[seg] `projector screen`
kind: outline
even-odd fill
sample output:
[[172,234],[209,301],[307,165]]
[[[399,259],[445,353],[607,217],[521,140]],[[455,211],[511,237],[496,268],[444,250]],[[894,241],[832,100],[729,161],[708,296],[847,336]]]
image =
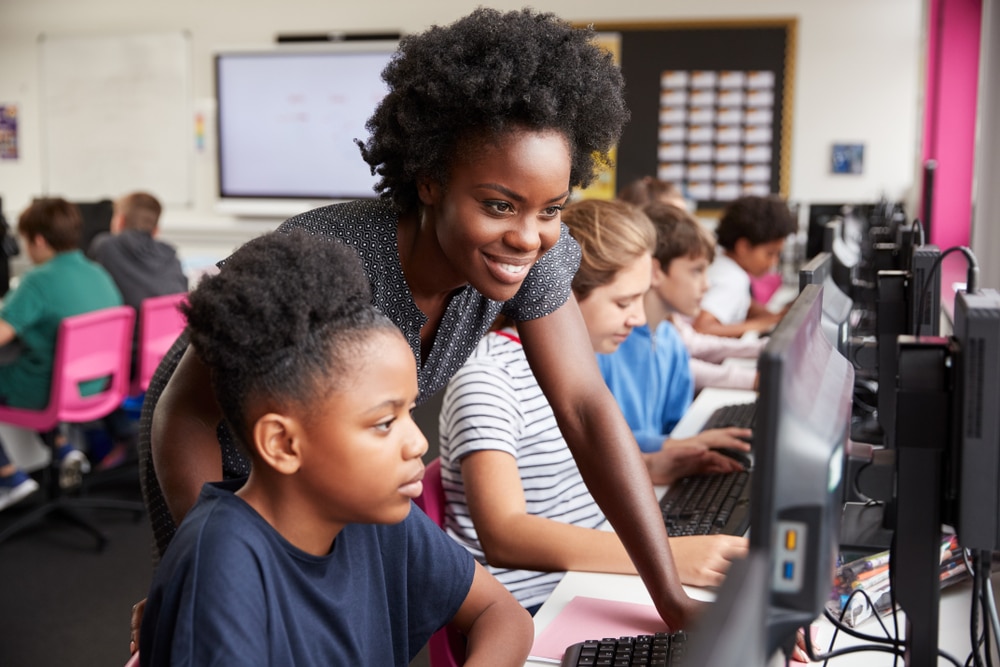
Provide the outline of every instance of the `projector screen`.
[[284,46],[268,51],[223,52],[215,55],[218,138],[218,170],[220,203],[244,200],[296,200],[300,203],[372,197],[375,179],[354,140],[367,140],[366,122],[388,90],[380,75],[396,49],[396,41]]

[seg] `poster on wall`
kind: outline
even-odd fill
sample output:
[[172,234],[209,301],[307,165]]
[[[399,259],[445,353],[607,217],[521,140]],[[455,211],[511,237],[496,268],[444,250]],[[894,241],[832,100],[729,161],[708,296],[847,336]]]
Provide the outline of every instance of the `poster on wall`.
[[616,179],[618,186],[651,176],[676,184],[705,212],[717,211],[738,196],[776,194],[787,198],[789,186],[794,62],[797,20],[791,17],[764,20],[732,21],[650,22],[595,24],[594,29],[602,33],[618,33],[621,69],[626,82],[626,101],[632,115],[617,146]]
[[657,178],[674,183],[696,201],[728,201],[743,195],[767,196],[771,190],[773,152],[771,148],[775,98],[774,88],[775,74],[773,70],[666,70],[662,72],[659,113]]
[[0,160],[16,160],[18,156],[17,108],[16,104],[0,104]]

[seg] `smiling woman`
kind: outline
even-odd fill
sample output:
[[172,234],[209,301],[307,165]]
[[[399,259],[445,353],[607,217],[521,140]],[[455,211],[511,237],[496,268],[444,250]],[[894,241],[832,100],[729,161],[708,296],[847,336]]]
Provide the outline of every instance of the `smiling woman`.
[[[525,10],[506,13],[481,8],[453,24],[406,37],[383,74],[390,90],[367,124],[372,136],[360,151],[379,178],[377,200],[351,202],[313,210],[286,221],[280,230],[303,229],[319,238],[335,238],[356,249],[370,283],[373,304],[400,328],[416,360],[421,401],[438,391],[459,368],[501,312],[519,323],[525,352],[593,494],[619,532],[666,621],[676,628],[688,623],[699,607],[682,589],[672,561],[665,528],[650,486],[641,482],[647,475],[629,430],[600,377],[570,284],[579,262],[579,248],[560,221],[560,210],[573,188],[590,183],[628,118],[621,75],[591,30],[577,29],[551,15]],[[176,526],[194,503],[203,482],[245,475],[247,466],[222,425],[217,403],[207,390],[207,370],[183,339],[165,359],[151,385],[144,410],[145,486],[159,549],[164,550]]]

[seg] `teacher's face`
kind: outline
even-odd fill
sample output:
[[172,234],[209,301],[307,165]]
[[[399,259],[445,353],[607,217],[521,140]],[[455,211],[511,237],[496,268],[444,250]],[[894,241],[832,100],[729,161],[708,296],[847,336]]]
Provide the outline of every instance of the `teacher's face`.
[[557,242],[560,233],[561,211],[568,197],[571,160],[568,142],[560,132],[513,130],[491,141],[465,142],[458,147],[447,185],[428,181],[420,186],[424,220],[431,222],[446,265],[439,268],[458,283],[469,283],[487,298],[504,302],[515,295],[534,263]]

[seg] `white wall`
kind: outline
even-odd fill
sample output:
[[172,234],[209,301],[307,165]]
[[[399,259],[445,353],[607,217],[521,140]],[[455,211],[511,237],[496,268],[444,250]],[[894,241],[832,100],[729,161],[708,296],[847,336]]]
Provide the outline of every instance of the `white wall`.
[[[918,0],[754,0],[633,0],[627,4],[588,0],[538,0],[532,5],[574,21],[614,21],[796,17],[798,24],[792,117],[790,199],[801,201],[871,201],[884,193],[891,198],[911,198],[916,179],[922,82],[922,3]],[[450,22],[476,5],[449,0],[380,0],[366,3],[338,0],[175,0],[169,3],[134,0],[0,0],[0,104],[18,104],[21,159],[0,162],[0,194],[6,215],[11,221],[42,189],[41,140],[37,39],[40,34],[121,34],[183,29],[192,34],[194,109],[213,117],[211,57],[213,50],[231,47],[254,47],[270,44],[277,33],[381,30],[418,31],[434,23]],[[273,227],[278,221],[237,219],[215,212],[214,128],[208,123],[205,150],[195,156],[195,199],[191,207],[167,209],[161,224],[163,237],[179,245],[183,257],[224,255],[243,240]],[[829,175],[829,145],[840,140],[866,144],[865,174],[857,176]],[[526,4],[518,0],[488,3],[498,8],[515,9]]]
[[1000,0],[985,0],[984,7],[980,78],[980,91],[978,117],[976,167],[973,196],[974,200],[971,247],[975,253],[981,269],[981,286],[1000,290],[1000,200],[1000,190],[996,187],[1000,179],[1000,114]]

